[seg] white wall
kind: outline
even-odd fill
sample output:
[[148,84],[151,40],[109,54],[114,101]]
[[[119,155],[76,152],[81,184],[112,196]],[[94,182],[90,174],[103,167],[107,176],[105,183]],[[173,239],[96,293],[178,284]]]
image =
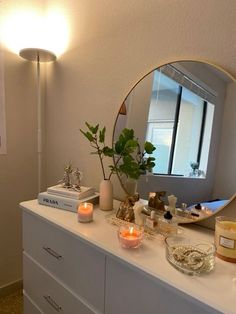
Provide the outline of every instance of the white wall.
[[36,138],[36,128],[35,130],[36,118],[35,101],[34,74],[33,67],[21,61],[19,57],[10,53],[5,53],[5,91],[7,139],[7,155],[0,155],[0,252],[0,287],[18,280],[22,278],[21,261],[22,250],[21,225],[21,212],[18,206],[19,202],[29,199],[35,198],[37,189],[37,171]]
[[[48,6],[62,6],[66,16],[70,23],[70,45],[64,55],[54,64],[48,65],[47,108],[47,185],[54,184],[62,176],[64,164],[69,161],[80,167],[85,176],[84,183],[97,187],[101,178],[101,171],[96,156],[91,156],[88,143],[79,132],[79,128],[84,126],[85,121],[106,125],[108,132],[107,140],[110,144],[114,122],[120,106],[128,92],[139,79],[149,71],[165,63],[177,60],[206,60],[224,68],[236,75],[236,64],[235,59],[236,43],[233,37],[236,31],[236,2],[232,0],[223,1],[219,0],[198,1],[146,0],[113,1],[101,0],[48,0]],[[1,183],[0,196],[3,215],[0,221],[1,273],[0,285],[18,279],[20,272],[20,252],[21,248],[20,229],[20,212],[17,206],[18,201],[33,196],[36,190],[36,145],[34,101],[33,75],[31,67],[20,62],[18,58],[9,55],[7,83],[7,117],[8,155],[0,159]],[[14,7],[17,2],[10,0],[9,4]],[[12,198],[12,185],[16,194]],[[30,118],[26,120],[26,111]],[[38,6],[42,3],[38,0]],[[190,189],[189,193],[195,192]]]
[[236,191],[235,161],[236,159],[236,140],[235,142],[236,134],[235,122],[236,120],[236,93],[235,82],[228,84],[223,121],[223,130],[221,138],[220,148],[219,155],[217,160],[216,173],[215,177],[216,177],[214,189],[214,196],[220,198],[228,198],[232,196]]
[[[37,195],[37,145],[36,141],[37,137],[36,126],[36,101],[35,66],[2,47],[4,58],[5,98],[6,113],[7,155],[0,155],[0,259],[0,294],[2,287],[22,279],[22,236],[21,211],[18,206],[19,202],[29,199],[34,199]],[[17,9],[20,9],[28,4],[31,8],[36,0],[23,1],[4,0],[0,2],[0,24],[8,14]],[[39,6],[39,0],[36,5]]]

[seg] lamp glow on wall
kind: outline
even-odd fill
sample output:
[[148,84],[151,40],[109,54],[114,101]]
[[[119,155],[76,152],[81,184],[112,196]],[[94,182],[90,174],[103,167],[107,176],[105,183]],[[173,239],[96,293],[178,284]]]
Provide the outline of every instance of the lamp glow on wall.
[[46,50],[53,51],[57,58],[67,49],[69,38],[69,25],[62,11],[58,8],[52,8],[47,10],[47,12],[43,12],[33,9],[22,8],[21,10],[12,11],[1,18],[0,30],[1,40],[6,47],[11,51],[17,54],[21,49],[28,47],[34,48],[35,47]]
[[26,60],[36,62],[37,104],[37,115],[38,147],[38,192],[40,192],[42,188],[42,127],[43,123],[42,106],[43,108],[41,93],[40,62],[51,62],[56,60],[65,50],[68,44],[68,25],[62,13],[55,8],[42,13],[38,11],[30,9],[24,8],[22,10],[18,10],[10,13],[4,17],[1,22],[0,35],[4,45],[11,51],[18,54]]

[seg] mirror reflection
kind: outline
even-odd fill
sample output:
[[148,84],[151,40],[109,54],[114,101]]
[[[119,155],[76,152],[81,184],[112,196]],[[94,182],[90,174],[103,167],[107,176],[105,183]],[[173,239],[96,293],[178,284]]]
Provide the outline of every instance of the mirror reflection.
[[[115,141],[122,128],[132,128],[141,143],[149,140],[156,148],[154,154],[156,165],[151,174],[142,175],[138,182],[137,191],[143,199],[149,199],[149,192],[166,191],[166,196],[174,194],[177,198],[177,206],[181,207],[182,202],[190,206],[200,203],[210,203],[214,201],[212,206],[216,211],[222,204],[221,200],[227,201],[235,191],[234,185],[229,190],[222,186],[221,179],[222,171],[221,166],[224,162],[225,138],[228,138],[226,126],[230,121],[223,122],[224,112],[233,105],[234,100],[232,90],[236,85],[229,75],[213,66],[202,62],[190,61],[181,61],[165,65],[149,73],[135,85],[123,102],[115,124],[113,141]],[[120,178],[124,187],[126,185],[125,178]],[[236,146],[231,139],[231,145]]]

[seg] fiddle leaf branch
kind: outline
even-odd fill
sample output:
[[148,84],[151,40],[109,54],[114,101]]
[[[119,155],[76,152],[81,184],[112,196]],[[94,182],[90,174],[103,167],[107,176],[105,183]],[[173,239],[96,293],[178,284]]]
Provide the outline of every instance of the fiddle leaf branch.
[[106,146],[105,143],[106,128],[104,127],[101,129],[99,129],[99,123],[95,126],[90,125],[88,122],[85,123],[88,129],[88,131],[84,131],[80,128],[81,133],[89,140],[91,148],[92,147],[95,151],[91,153],[94,154],[98,154],[100,163],[102,168],[103,178],[106,179],[106,176],[104,164],[103,160],[105,156],[113,157],[113,150]]
[[[151,171],[155,164],[155,158],[150,156],[146,157],[146,155],[151,155],[156,148],[155,148],[153,144],[149,142],[145,142],[144,147],[144,151],[141,151],[140,145],[137,138],[135,137],[133,129],[123,129],[117,141],[114,143],[113,148],[110,147],[105,144],[106,128],[99,129],[99,124],[93,126],[86,122],[86,125],[89,131],[84,131],[80,129],[81,133],[89,140],[91,146],[95,151],[91,154],[98,154],[100,162],[102,169],[104,179],[108,178],[109,180],[113,174],[123,174],[130,178],[137,179],[139,178],[141,174],[145,174],[147,171]],[[110,170],[109,176],[107,178],[106,176],[104,164],[104,157],[113,157],[114,164],[109,166]]]

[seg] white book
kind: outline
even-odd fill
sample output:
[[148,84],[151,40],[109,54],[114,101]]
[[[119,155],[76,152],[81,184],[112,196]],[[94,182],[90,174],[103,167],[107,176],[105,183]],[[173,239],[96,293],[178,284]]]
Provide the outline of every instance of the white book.
[[38,203],[44,205],[57,208],[62,209],[68,210],[73,212],[77,212],[78,205],[82,202],[89,202],[95,204],[97,204],[99,200],[99,194],[95,193],[91,196],[81,199],[80,200],[61,196],[57,195],[50,194],[46,192],[42,192],[38,194]]
[[80,191],[75,191],[75,190],[63,187],[63,185],[61,184],[60,184],[50,187],[47,188],[47,192],[50,194],[58,195],[61,196],[75,199],[77,200],[94,195],[95,191],[95,189],[91,187],[87,187],[83,186],[80,187]]

